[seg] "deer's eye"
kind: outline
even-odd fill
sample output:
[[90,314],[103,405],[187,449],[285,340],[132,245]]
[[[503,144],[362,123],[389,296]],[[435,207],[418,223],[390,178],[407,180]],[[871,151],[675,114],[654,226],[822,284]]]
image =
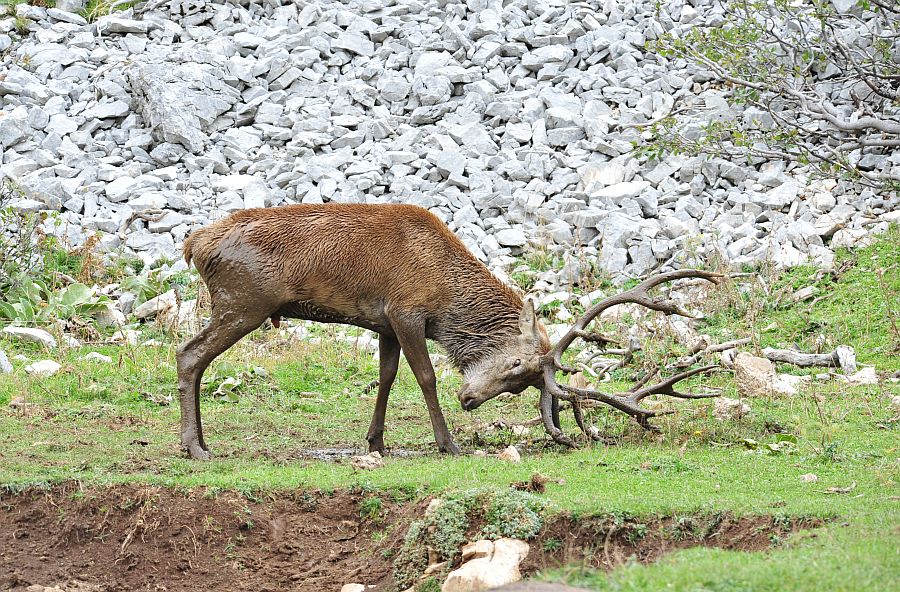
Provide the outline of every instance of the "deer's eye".
[[513,368],[517,367],[521,365],[521,359],[515,359],[512,365]]

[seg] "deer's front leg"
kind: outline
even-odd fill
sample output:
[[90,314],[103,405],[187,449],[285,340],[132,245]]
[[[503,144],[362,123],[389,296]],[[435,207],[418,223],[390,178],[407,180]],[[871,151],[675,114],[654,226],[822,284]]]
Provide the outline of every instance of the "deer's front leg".
[[401,347],[423,393],[433,428],[438,449],[442,452],[452,454],[459,454],[460,450],[454,442],[448,429],[438,402],[435,372],[428,354],[425,336],[424,322],[417,319],[392,319],[391,323],[395,330]]

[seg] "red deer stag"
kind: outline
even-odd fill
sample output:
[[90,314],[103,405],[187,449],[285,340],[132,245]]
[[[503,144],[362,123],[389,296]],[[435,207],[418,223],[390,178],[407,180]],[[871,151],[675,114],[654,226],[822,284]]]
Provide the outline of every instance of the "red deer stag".
[[218,356],[270,317],[276,326],[282,317],[355,325],[379,334],[379,383],[374,413],[367,435],[370,451],[382,451],[386,407],[402,349],[423,393],[440,452],[459,453],[448,430],[437,399],[436,378],[426,347],[426,338],[439,342],[465,380],[457,396],[463,408],[470,411],[503,392],[519,393],[531,385],[541,389],[540,409],[546,429],[555,441],[574,447],[574,442],[560,430],[559,399],[570,401],[578,426],[589,435],[579,407],[585,399],[599,400],[635,417],[646,428],[648,418],[664,413],[640,408],[639,402],[652,393],[696,398],[673,391],[673,384],[710,367],[687,371],[652,386],[645,386],[653,372],[628,394],[612,395],[570,387],[556,382],[555,373],[572,371],[562,364],[562,353],[576,338],[605,343],[608,338],[584,331],[588,323],[610,305],[631,301],[668,314],[685,314],[672,304],[649,297],[648,289],[670,280],[693,277],[716,281],[717,275],[689,269],[655,276],[629,291],[595,304],[553,349],[532,305],[495,277],[438,218],[423,208],[407,205],[328,205],[299,205],[241,211],[191,234],[184,243],[184,258],[196,266],[209,289],[212,305],[210,323],[177,351],[182,446],[196,459],[210,458],[202,432],[199,405],[199,387],[204,370]]
[[440,452],[459,453],[448,430],[438,402],[435,375],[426,346],[426,338],[439,342],[465,378],[458,396],[463,409],[471,410],[503,392],[517,392],[542,383],[540,359],[551,347],[532,306],[492,274],[436,216],[419,207],[407,205],[323,205],[298,205],[241,211],[191,234],[184,243],[184,258],[196,266],[207,286],[213,304],[209,323],[177,351],[178,381],[181,411],[181,444],[196,459],[210,458],[202,432],[199,404],[200,378],[210,362],[270,317],[277,324],[282,317],[355,325],[379,334],[379,383],[374,413],[367,436],[370,451],[382,451],[386,407],[402,349],[423,393]]

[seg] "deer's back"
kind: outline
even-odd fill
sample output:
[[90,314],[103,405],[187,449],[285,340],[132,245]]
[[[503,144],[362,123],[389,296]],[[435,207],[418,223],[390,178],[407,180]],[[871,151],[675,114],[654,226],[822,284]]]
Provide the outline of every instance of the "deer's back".
[[191,235],[185,245],[185,256],[192,259],[211,290],[232,288],[237,277],[250,278],[245,283],[255,291],[278,295],[279,301],[327,303],[330,308],[350,314],[377,303],[401,302],[409,308],[434,307],[461,290],[460,282],[477,282],[486,269],[471,255],[460,240],[438,219],[425,209],[408,205],[329,204],[325,205],[302,205],[240,211]]

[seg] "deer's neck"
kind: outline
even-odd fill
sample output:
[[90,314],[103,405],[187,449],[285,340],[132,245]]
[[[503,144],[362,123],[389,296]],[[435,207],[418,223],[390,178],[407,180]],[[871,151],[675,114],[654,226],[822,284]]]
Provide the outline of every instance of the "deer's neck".
[[523,304],[522,299],[510,288],[491,275],[482,282],[467,284],[464,290],[457,294],[436,339],[446,350],[449,358],[456,368],[463,373],[486,357],[501,349],[520,332],[518,323]]

